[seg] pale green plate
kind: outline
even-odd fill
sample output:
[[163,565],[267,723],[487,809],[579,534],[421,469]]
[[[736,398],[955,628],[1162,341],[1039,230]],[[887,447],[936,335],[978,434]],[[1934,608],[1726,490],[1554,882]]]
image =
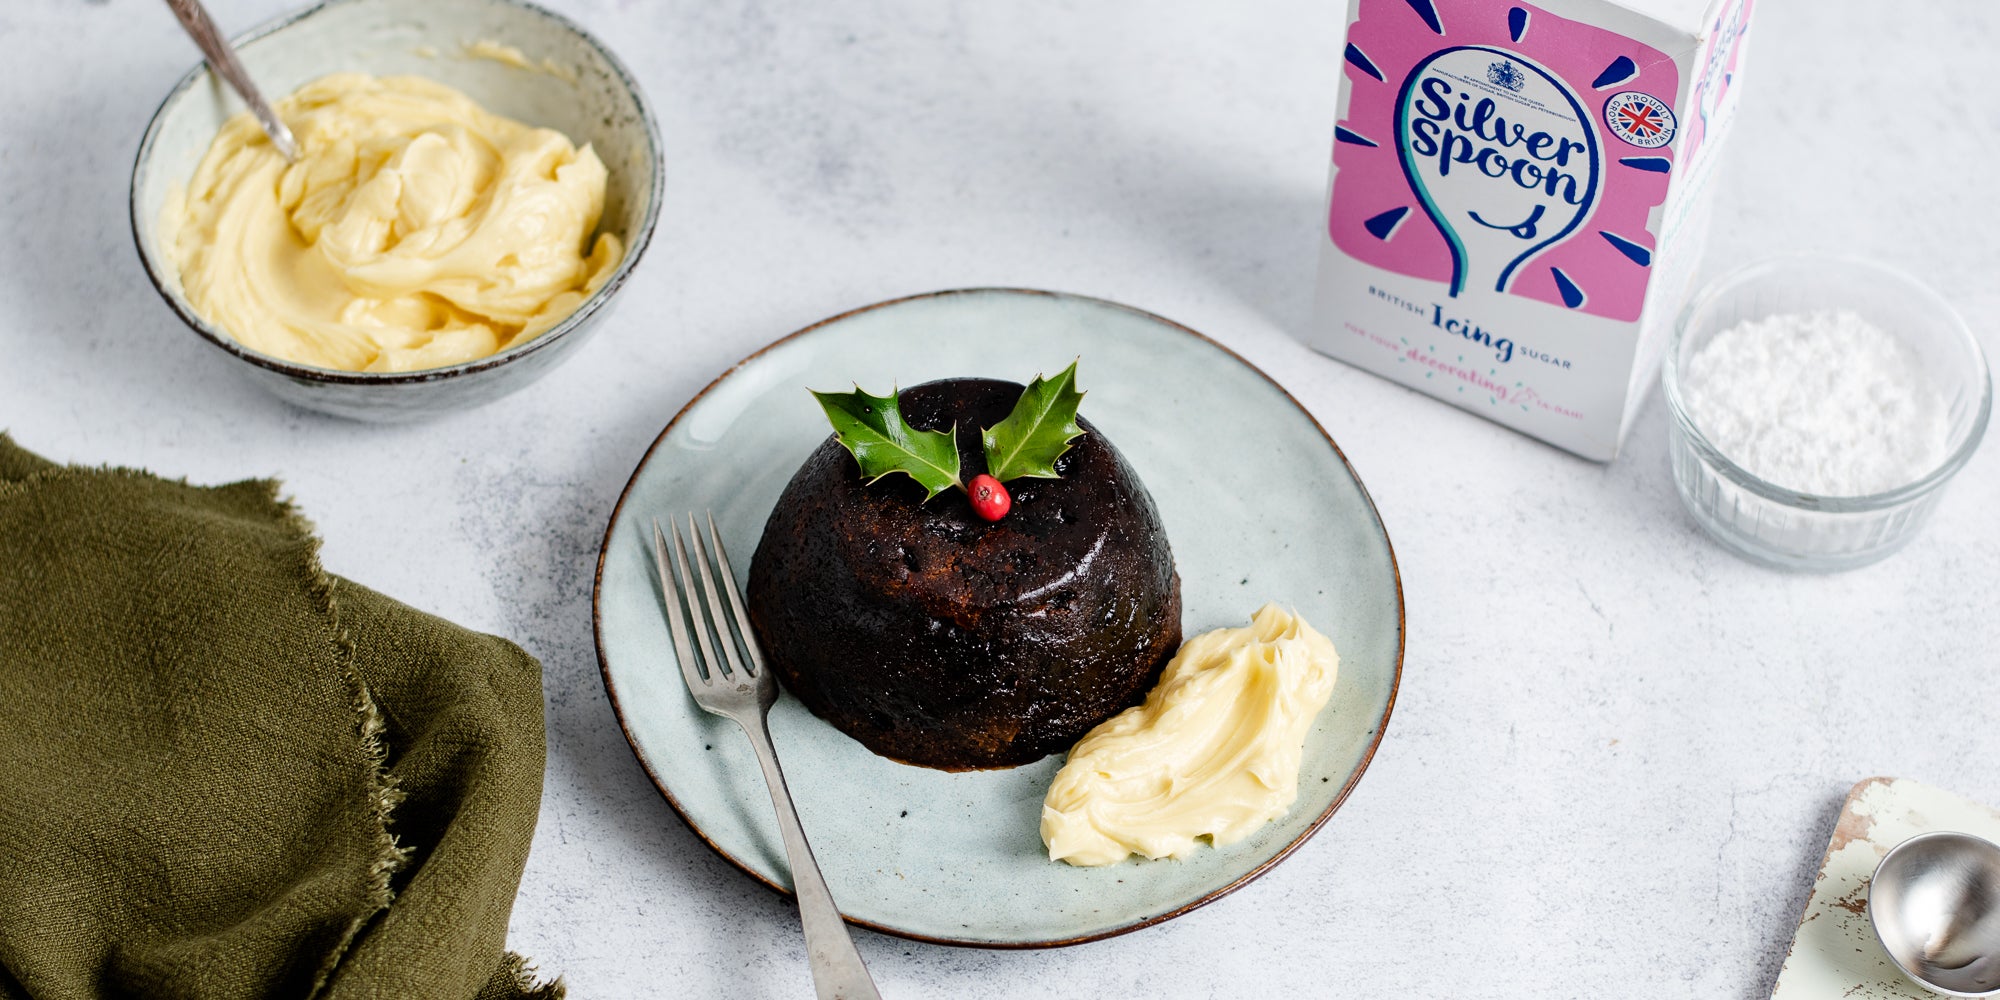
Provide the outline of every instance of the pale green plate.
[[1159,317],[1100,300],[1039,292],[973,289],[898,300],[839,316],[781,340],[717,378],[667,426],[636,470],[611,518],[600,557],[594,605],[597,644],[607,691],[635,752],[663,794],[693,830],[733,864],[782,891],[791,883],[768,795],[746,738],[733,724],[695,707],[676,668],[650,564],[646,527],[654,516],[712,509],[741,580],[771,507],[798,465],[830,432],[807,388],[844,389],[855,381],[874,392],[955,375],[1025,380],[1079,358],[1084,414],[1124,452],[1160,508],[1182,580],[1186,635],[1242,623],[1266,599],[1289,605],[1334,639],[1342,658],[1336,693],[1307,739],[1299,800],[1288,814],[1244,841],[1191,858],[1082,869],[1048,861],[1037,833],[1041,800],[1060,757],[1007,771],[950,773],[903,765],[875,756],[785,696],[772,711],[771,729],[803,822],[838,903],[849,921],[881,931],[941,943],[994,947],[1050,947],[1114,935],[1174,917],[1247,883],[1305,841],[1331,815],[1358,780],[1383,735],[1402,669],[1403,613],[1398,567],[1372,502],[1338,450],[1311,416],[1265,375],[1214,342]]

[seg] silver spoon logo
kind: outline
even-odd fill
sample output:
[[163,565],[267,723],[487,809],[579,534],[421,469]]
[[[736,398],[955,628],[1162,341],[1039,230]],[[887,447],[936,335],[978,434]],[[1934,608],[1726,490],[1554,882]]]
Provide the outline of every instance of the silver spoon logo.
[[1401,164],[1411,189],[1448,243],[1454,260],[1449,295],[1456,296],[1469,287],[1505,292],[1523,263],[1575,232],[1590,215],[1601,186],[1601,145],[1589,113],[1558,77],[1517,54],[1479,45],[1441,50],[1417,64],[1403,83],[1395,113]]

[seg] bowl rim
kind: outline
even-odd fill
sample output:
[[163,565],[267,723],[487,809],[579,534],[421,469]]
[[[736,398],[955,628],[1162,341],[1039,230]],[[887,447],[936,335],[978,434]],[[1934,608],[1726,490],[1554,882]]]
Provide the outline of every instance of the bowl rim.
[[[1799,252],[1768,256],[1729,270],[1704,285],[1676,315],[1662,366],[1661,383],[1674,422],[1709,467],[1734,484],[1761,497],[1794,508],[1835,513],[1876,511],[1900,506],[1939,488],[1969,461],[1983,439],[1993,408],[1993,384],[1983,349],[1961,313],[1937,291],[1905,269],[1858,254]],[[1885,491],[1860,495],[1828,495],[1782,487],[1751,473],[1724,453],[1699,428],[1689,412],[1680,388],[1680,350],[1694,317],[1722,297],[1748,283],[1807,264],[1833,264],[1869,272],[1898,287],[1901,292],[1934,305],[1948,321],[1952,339],[1967,351],[1979,375],[1980,399],[1963,441],[1932,470],[1911,482]]]
[[[659,217],[664,186],[664,165],[660,129],[649,101],[629,68],[594,35],[569,18],[526,0],[477,0],[484,3],[524,10],[568,31],[598,51],[635,103],[650,152],[651,172],[647,209],[635,232],[627,236],[624,256],[610,277],[565,318],[541,334],[496,353],[449,366],[401,372],[356,372],[301,364],[250,349],[197,314],[183,297],[169,290],[174,279],[163,273],[168,262],[158,260],[142,234],[139,195],[141,173],[150,160],[168,108],[212,73],[205,60],[197,63],[180,78],[156,107],[135,155],[128,190],[128,216],[133,242],[148,280],[173,312],[200,337],[234,357],[293,379],[319,383],[380,386],[433,382],[492,369],[547,347],[589,321],[621,288],[649,246]],[[232,45],[241,48],[333,8],[377,0],[323,0],[271,19],[230,39]]]

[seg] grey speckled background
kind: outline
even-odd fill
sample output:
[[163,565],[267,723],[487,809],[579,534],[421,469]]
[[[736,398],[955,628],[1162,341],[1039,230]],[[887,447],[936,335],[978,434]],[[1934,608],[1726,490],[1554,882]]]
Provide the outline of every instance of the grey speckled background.
[[[1777,972],[1843,792],[1868,774],[1911,776],[2000,805],[1999,459],[1992,444],[1965,472],[1927,534],[1892,562],[1838,577],[1790,577],[1740,563],[1701,536],[1672,495],[1657,395],[1615,465],[1591,465],[1308,352],[1287,337],[1306,317],[1340,46],[1340,4],[973,3],[571,0],[555,4],[610,41],[647,87],[666,134],[670,174],[660,235],[605,330],[565,367],[507,403],[418,427],[365,428],[288,409],[253,390],[171,317],[140,274],[124,220],[129,160],[154,103],[195,58],[162,6],[150,0],[12,0],[0,15],[0,425],[54,458],[140,465],[202,481],[279,474],[322,528],[329,566],[429,610],[519,640],[546,663],[551,755],[541,826],[514,919],[514,943],[589,997],[808,995],[793,909],[713,856],[674,819],[626,750],[599,683],[589,629],[589,575],[609,507],[647,443],[684,400],[742,354],[825,315],[903,293],[984,283],[1055,287],[1130,302],[1206,331],[1282,378],[1338,439],[1374,493],[1403,562],[1410,626],[1406,680],[1386,744],[1350,802],[1305,849],[1250,888],[1166,926],[1076,949],[1023,954],[946,950],[863,933],[860,946],[889,997],[1244,996],[1764,997]],[[1994,352],[2000,288],[1996,242],[2000,9],[1982,0],[1865,5],[1855,0],[1763,0],[1742,120],[1724,171],[1710,268],[1799,247],[1860,250],[1926,274],[1959,305]],[[222,22],[243,27],[287,9],[283,0],[217,0]]]

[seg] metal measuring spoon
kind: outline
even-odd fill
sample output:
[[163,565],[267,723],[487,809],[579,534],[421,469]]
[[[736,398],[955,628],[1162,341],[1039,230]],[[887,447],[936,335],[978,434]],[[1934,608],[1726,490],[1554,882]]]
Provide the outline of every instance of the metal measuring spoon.
[[1942,832],[1919,835],[1897,845],[1880,862],[1869,885],[1867,909],[1876,934],[1894,962],[1911,980],[1928,989],[1954,997],[1992,997],[2000,994],[2000,847],[1972,835]]
[[168,5],[203,53],[210,68],[227,82],[246,103],[275,147],[288,162],[296,162],[300,155],[295,138],[261,94],[238,59],[235,53],[199,0],[167,0]]

